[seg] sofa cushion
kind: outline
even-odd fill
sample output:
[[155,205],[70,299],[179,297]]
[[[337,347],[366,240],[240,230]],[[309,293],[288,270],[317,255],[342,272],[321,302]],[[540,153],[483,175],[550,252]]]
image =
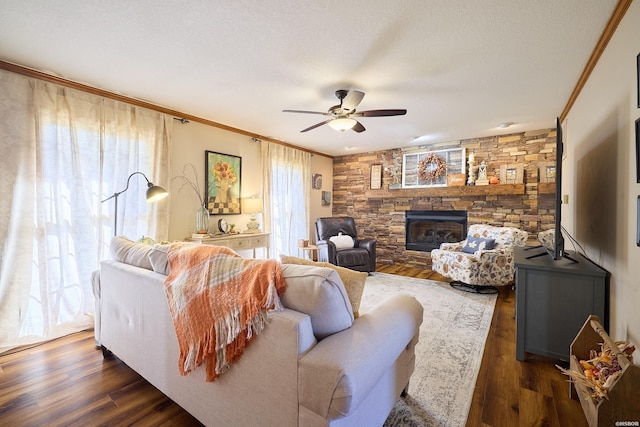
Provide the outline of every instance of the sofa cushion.
[[318,267],[326,267],[335,270],[338,274],[346,290],[352,309],[355,318],[359,317],[359,309],[364,288],[365,283],[368,276],[367,272],[360,272],[349,269],[324,262],[316,262],[301,258],[290,256],[281,255],[280,257],[283,264],[289,264],[310,265]]
[[350,249],[354,247],[354,241],[352,237],[348,235],[343,235],[341,232],[339,235],[330,237],[329,241],[333,242],[336,247],[336,250],[339,251],[346,249]]
[[154,247],[144,243],[135,242],[124,236],[116,236],[111,239],[110,251],[111,255],[114,260],[145,269],[152,270],[152,265],[149,259],[149,254]]
[[286,307],[306,314],[310,316],[314,334],[318,340],[351,327],[354,319],[352,309],[345,289],[339,275],[333,270],[329,268],[294,264],[282,264],[282,272],[288,287],[281,297],[282,304]]
[[477,237],[468,236],[462,248],[462,252],[470,253],[474,253],[479,250],[490,250],[494,248],[495,243],[495,239],[475,238]]
[[169,266],[167,255],[169,244],[155,244],[152,248],[148,255],[153,271],[168,276],[170,271]]

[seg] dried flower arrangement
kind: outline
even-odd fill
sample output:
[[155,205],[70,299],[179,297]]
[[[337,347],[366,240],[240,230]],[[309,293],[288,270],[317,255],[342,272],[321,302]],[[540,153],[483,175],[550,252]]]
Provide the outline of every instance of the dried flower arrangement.
[[604,343],[601,344],[601,351],[590,350],[590,360],[580,360],[579,363],[583,372],[565,369],[557,365],[556,366],[562,373],[568,376],[576,383],[583,384],[590,392],[590,396],[596,404],[604,399],[608,399],[608,392],[622,373],[622,367],[620,366],[617,354],[621,354],[633,363],[632,353],[635,351],[635,347],[627,341],[615,341],[617,347],[615,351]]
[[[188,163],[183,166],[183,174],[175,177],[172,179],[182,179],[183,183],[179,190],[179,192],[186,186],[194,191],[198,197],[200,202],[200,206],[205,207],[205,202],[203,198],[203,194],[200,190],[199,184],[197,176],[196,170],[193,164]],[[188,168],[190,168],[193,175],[193,180],[187,176]]]

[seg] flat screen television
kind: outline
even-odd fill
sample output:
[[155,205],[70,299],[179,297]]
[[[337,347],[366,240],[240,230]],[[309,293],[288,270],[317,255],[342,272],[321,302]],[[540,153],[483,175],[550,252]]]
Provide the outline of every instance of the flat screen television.
[[561,123],[559,118],[556,118],[556,148],[555,193],[555,219],[553,244],[546,246],[547,251],[554,260],[559,260],[565,256],[564,249],[564,239],[562,233],[561,219],[562,191],[562,168],[563,146],[563,133]]

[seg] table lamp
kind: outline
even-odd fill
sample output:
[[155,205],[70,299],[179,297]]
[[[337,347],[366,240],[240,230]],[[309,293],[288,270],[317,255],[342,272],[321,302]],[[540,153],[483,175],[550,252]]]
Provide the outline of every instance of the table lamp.
[[242,199],[243,203],[243,213],[247,213],[251,214],[250,220],[247,224],[247,229],[244,233],[258,233],[262,231],[259,229],[260,225],[256,220],[255,214],[261,213],[263,206],[263,200],[260,198],[251,197],[253,198],[246,198]]

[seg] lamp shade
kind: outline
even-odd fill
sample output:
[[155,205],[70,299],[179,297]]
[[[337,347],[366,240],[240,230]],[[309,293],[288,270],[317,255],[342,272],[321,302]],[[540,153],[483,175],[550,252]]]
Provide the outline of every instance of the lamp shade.
[[328,123],[330,127],[336,130],[341,131],[345,131],[354,127],[357,122],[356,120],[351,118],[345,117],[339,117],[332,120]]
[[169,194],[165,189],[159,186],[153,184],[149,182],[148,184],[148,188],[146,192],[146,199],[147,203],[152,203],[160,200],[168,196]]
[[263,200],[260,198],[243,198],[243,213],[254,214],[261,213],[263,208]]

